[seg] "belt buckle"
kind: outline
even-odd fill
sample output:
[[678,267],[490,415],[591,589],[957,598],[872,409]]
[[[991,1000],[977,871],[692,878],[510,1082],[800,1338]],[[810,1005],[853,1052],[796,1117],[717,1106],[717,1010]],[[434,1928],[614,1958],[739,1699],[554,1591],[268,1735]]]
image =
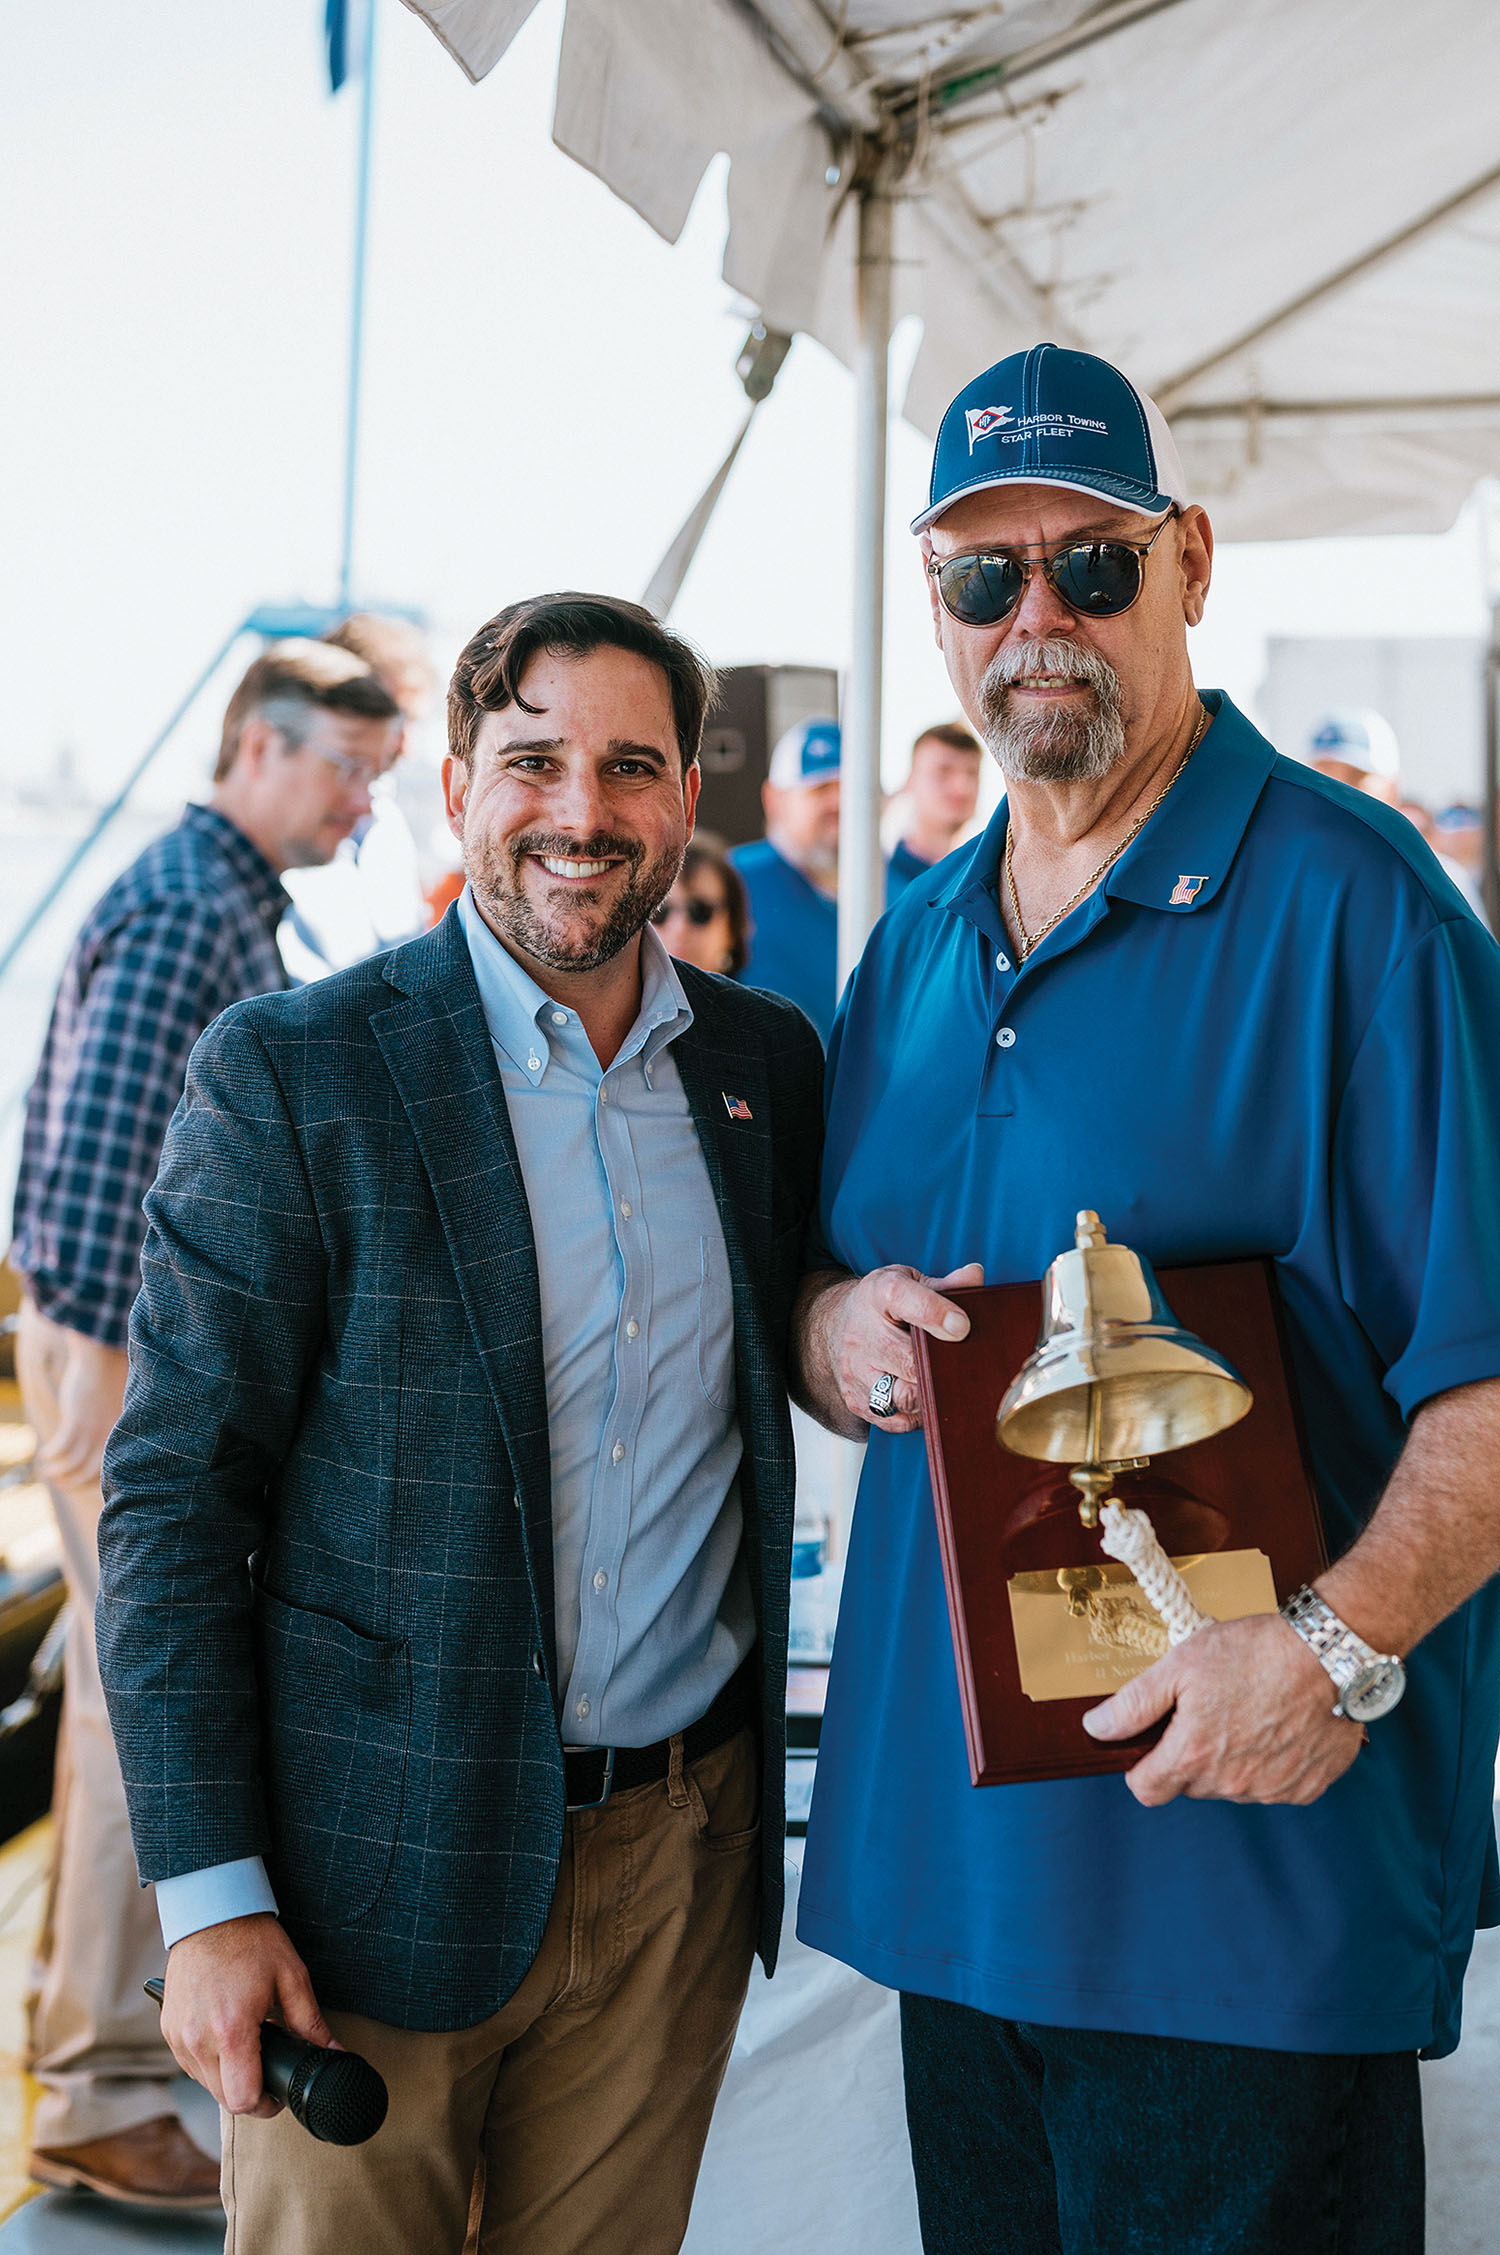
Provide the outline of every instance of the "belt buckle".
[[611,1798],[615,1748],[611,1745],[606,1747],[564,1748],[566,1776],[566,1763],[569,1758],[588,1757],[602,1757],[603,1767],[600,1791],[592,1798],[581,1800],[566,1800],[564,1813],[572,1813],[604,1806]]

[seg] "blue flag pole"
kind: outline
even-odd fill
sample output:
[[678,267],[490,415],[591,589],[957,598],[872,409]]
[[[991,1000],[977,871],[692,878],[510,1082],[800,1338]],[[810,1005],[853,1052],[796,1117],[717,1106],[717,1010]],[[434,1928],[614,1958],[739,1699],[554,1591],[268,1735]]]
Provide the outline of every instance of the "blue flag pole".
[[[368,250],[378,0],[367,0],[358,143],[341,541],[338,586],[338,605],[347,612],[352,600],[366,277]],[[350,60],[348,10],[339,0],[330,0],[328,19],[330,79],[336,90],[347,73]]]

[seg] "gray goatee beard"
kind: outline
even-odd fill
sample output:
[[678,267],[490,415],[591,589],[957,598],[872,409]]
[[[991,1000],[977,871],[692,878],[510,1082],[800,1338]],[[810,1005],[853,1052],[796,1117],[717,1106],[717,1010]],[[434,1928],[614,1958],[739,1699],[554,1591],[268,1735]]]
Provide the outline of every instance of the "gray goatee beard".
[[[1123,757],[1125,744],[1119,676],[1098,654],[1061,637],[1005,646],[994,656],[980,688],[981,728],[986,742],[1007,779],[1051,783],[1098,780],[1109,773]],[[1094,694],[1082,712],[1065,708],[1023,713],[1012,708],[1011,685],[1023,677],[1038,674],[1062,675],[1082,680]]]

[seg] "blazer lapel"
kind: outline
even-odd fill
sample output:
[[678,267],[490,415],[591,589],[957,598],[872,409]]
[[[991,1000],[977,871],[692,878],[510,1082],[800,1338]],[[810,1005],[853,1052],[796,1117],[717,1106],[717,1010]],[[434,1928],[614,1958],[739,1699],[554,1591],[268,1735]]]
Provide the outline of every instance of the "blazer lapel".
[[393,952],[384,974],[397,993],[390,1007],[372,1014],[371,1027],[392,1076],[430,1183],[449,1254],[515,1470],[551,1681],[556,1683],[548,1425],[537,1264],[532,1221],[507,1108],[461,926],[451,910],[437,931]]
[[[732,1280],[737,1338],[764,1353],[766,1345],[755,1283],[769,1268],[772,1191],[771,1099],[763,1059],[726,1023],[714,989],[678,965],[694,1014],[694,1024],[673,1043],[672,1052],[694,1120],[723,1227]],[[730,1114],[732,1102],[749,1113]]]

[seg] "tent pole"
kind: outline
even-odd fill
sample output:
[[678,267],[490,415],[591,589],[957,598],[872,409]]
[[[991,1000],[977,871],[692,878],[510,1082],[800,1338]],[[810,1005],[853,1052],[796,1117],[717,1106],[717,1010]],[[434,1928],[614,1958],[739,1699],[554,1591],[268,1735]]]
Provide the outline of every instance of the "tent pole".
[[1500,934],[1500,868],[1497,864],[1497,820],[1500,816],[1500,601],[1491,605],[1489,643],[1484,666],[1484,848],[1481,869],[1482,892],[1486,916],[1492,931]]
[[838,957],[840,986],[847,979],[884,904],[879,828],[881,809],[881,726],[889,344],[891,335],[893,200],[879,178],[860,194],[858,219],[857,338],[855,357],[855,464],[853,645],[843,736],[838,905]]

